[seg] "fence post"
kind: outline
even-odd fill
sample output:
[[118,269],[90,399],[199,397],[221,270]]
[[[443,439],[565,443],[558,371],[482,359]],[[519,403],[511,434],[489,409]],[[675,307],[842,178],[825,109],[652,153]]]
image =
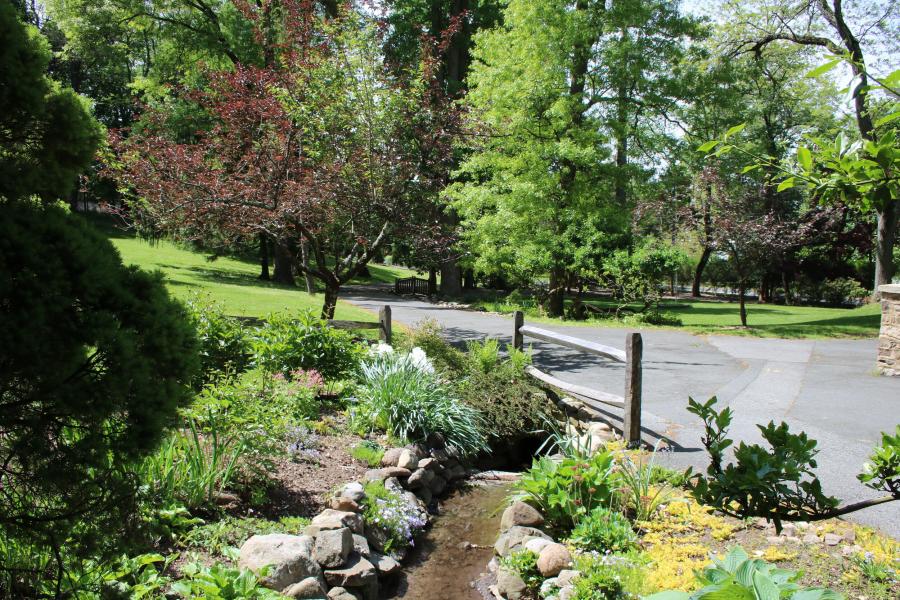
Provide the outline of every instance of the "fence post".
[[514,329],[512,339],[513,347],[518,350],[522,350],[524,346],[523,336],[520,331],[520,329],[524,324],[524,313],[518,310],[514,312]]
[[380,339],[387,344],[391,344],[392,340],[391,319],[391,306],[386,304],[382,306],[379,312],[380,334]]
[[641,407],[642,385],[642,338],[640,333],[629,333],[626,337],[626,360],[624,406],[624,419],[623,434],[627,443],[631,445],[639,445],[641,438]]

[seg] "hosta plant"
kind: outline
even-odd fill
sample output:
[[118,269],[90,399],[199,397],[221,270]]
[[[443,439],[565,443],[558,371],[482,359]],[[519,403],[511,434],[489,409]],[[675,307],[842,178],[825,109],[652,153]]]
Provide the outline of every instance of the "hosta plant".
[[698,591],[691,593],[680,591],[666,591],[647,596],[646,600],[844,600],[842,595],[829,589],[819,588],[803,588],[797,583],[801,574],[785,569],[779,568],[761,559],[751,559],[741,547],[734,547],[723,560],[715,559],[714,564],[697,573],[697,577],[702,586]]

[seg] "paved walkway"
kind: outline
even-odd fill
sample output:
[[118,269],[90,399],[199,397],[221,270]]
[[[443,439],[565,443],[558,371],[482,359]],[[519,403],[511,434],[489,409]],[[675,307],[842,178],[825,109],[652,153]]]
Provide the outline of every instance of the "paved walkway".
[[[849,502],[876,496],[854,478],[879,438],[879,431],[891,431],[900,420],[900,378],[878,377],[873,372],[877,340],[791,340],[691,334],[676,330],[644,330],[643,425],[649,434],[664,435],[674,442],[674,450],[663,459],[672,466],[706,468],[706,456],[700,444],[700,421],[685,410],[688,396],[704,400],[715,394],[723,405],[731,406],[735,414],[731,431],[733,440],[761,441],[756,423],[787,421],[793,431],[803,430],[819,442],[819,471],[825,491]],[[342,296],[357,305],[375,310],[385,303],[392,305],[393,319],[411,326],[429,317],[444,326],[446,337],[454,343],[491,337],[509,342],[513,328],[511,317],[463,310],[395,296],[368,289],[350,289]],[[573,382],[620,394],[624,384],[624,366],[534,340],[534,361],[537,367]],[[896,538],[900,537],[900,502],[867,509],[852,516],[854,520],[876,526]],[[621,348],[628,329],[540,324],[546,328]]]

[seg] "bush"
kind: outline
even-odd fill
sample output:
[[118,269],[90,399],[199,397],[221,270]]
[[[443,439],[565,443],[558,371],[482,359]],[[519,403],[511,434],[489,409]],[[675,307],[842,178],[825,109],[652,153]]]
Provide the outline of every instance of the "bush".
[[363,516],[367,528],[373,528],[381,531],[384,537],[383,552],[394,553],[414,545],[414,538],[427,524],[425,516],[417,507],[409,503],[397,493],[386,488],[382,481],[374,481],[366,484],[365,491],[366,496],[363,502]]
[[87,549],[88,543],[104,540],[114,543],[128,513],[133,511],[134,481],[128,474],[128,466],[155,448],[167,425],[173,421],[177,407],[188,402],[197,359],[196,340],[183,306],[169,297],[160,277],[123,265],[113,245],[78,218],[54,207],[41,208],[27,203],[4,202],[0,204],[0,345],[4,349],[0,369],[0,451],[5,465],[0,498],[0,537],[19,538],[56,547],[65,544],[72,553]]
[[433,362],[438,371],[449,376],[454,376],[464,372],[466,359],[463,353],[445,341],[441,335],[442,328],[434,319],[426,319],[417,324],[417,327],[410,332],[399,349],[408,352],[415,348],[421,348]]
[[828,279],[823,282],[821,286],[821,296],[827,303],[835,305],[840,305],[861,300],[870,294],[857,280],[850,278],[838,278],[836,279]]
[[205,303],[195,296],[186,303],[197,332],[200,349],[200,372],[195,385],[198,387],[215,380],[225,374],[239,374],[249,366],[251,358],[250,344],[248,333],[239,319],[225,315],[221,304]]
[[565,533],[569,532],[580,519],[598,506],[609,506],[613,498],[612,477],[614,462],[612,452],[602,451],[587,459],[575,458],[565,458],[558,462],[547,457],[536,459],[531,467],[515,485],[515,496],[532,504],[542,513],[550,526]]
[[428,370],[429,364],[423,354],[417,354],[415,350],[409,354],[386,352],[370,359],[361,366],[361,385],[357,404],[353,407],[352,420],[354,427],[372,430],[378,427],[401,440],[412,442],[425,442],[431,434],[441,434],[448,447],[465,456],[487,450],[480,413],[455,398],[450,387],[438,379],[436,375]]
[[348,376],[356,370],[363,355],[363,347],[354,342],[350,333],[330,327],[310,311],[304,311],[297,320],[281,315],[269,315],[266,325],[257,329],[251,340],[254,365],[271,373],[280,373],[285,376],[299,369],[314,369],[327,379],[338,379]]
[[618,250],[604,261],[602,277],[604,282],[612,291],[614,297],[620,301],[620,310],[635,302],[641,303],[644,309],[658,305],[661,295],[660,290],[664,279],[676,271],[687,259],[683,252],[676,248],[659,242],[651,241],[632,250]]
[[572,544],[585,551],[596,551],[602,553],[619,553],[626,552],[634,548],[637,542],[637,537],[633,530],[629,521],[621,513],[610,510],[602,506],[598,506],[580,520],[573,530],[570,539]]

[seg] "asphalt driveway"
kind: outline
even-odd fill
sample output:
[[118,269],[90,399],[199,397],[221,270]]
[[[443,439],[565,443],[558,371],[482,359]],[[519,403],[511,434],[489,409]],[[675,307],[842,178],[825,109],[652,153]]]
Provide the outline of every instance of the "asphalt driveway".
[[[735,440],[760,441],[756,423],[787,421],[793,431],[803,430],[819,442],[819,472],[825,492],[849,502],[871,498],[877,493],[862,486],[855,477],[883,431],[891,431],[900,421],[900,379],[874,375],[877,340],[792,340],[692,334],[673,330],[651,329],[641,331],[644,343],[642,424],[647,438],[666,437],[673,448],[661,459],[672,466],[704,468],[707,460],[700,444],[700,421],[685,410],[688,396],[704,400],[716,394],[721,404],[731,406],[735,414],[730,436]],[[458,343],[490,337],[509,342],[512,334],[512,317],[471,311],[400,297],[371,289],[359,288],[347,290],[341,297],[360,306],[374,310],[386,303],[392,306],[393,319],[410,326],[429,318],[441,324],[449,341]],[[624,384],[624,366],[553,345],[525,338],[533,346],[535,366],[569,381],[622,395]],[[540,324],[545,328],[624,349],[625,334],[633,329]],[[874,507],[848,517],[876,527],[896,538],[900,537],[900,502]],[[615,409],[611,409],[610,418],[616,421]]]

